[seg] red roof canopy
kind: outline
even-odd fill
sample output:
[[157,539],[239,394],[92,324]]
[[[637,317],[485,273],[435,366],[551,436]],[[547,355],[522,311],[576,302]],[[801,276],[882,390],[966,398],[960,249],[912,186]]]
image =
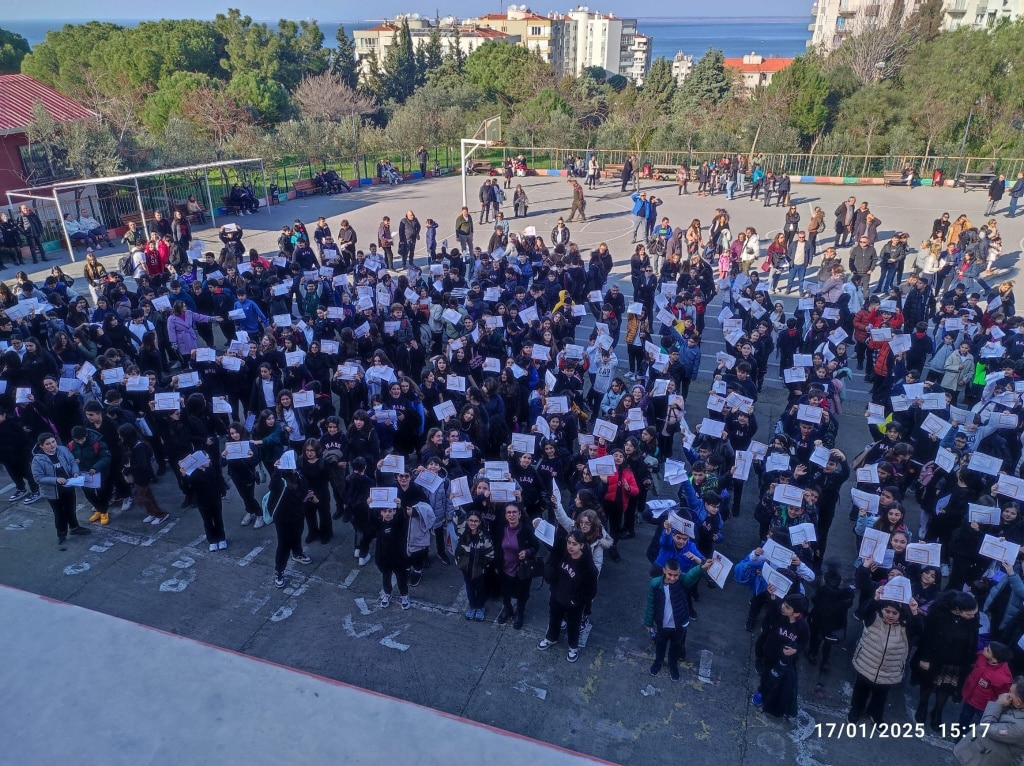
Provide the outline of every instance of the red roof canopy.
[[57,123],[94,118],[96,114],[79,103],[67,97],[29,76],[20,74],[0,75],[0,133],[5,134],[22,132],[34,122],[33,106],[38,100]]
[[742,72],[753,73],[755,72],[774,73],[782,70],[789,66],[795,60],[791,58],[766,57],[759,63],[745,63],[742,57],[738,58],[724,58],[724,67]]

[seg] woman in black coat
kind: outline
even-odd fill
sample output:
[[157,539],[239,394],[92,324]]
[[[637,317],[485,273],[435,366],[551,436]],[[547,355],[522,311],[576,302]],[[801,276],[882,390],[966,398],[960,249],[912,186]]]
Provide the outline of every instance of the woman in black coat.
[[812,608],[808,617],[810,632],[810,641],[807,653],[807,657],[812,666],[817,665],[819,646],[821,650],[821,672],[828,672],[830,668],[830,655],[833,644],[841,643],[845,638],[849,610],[854,601],[855,589],[849,585],[842,583],[841,576],[837,568],[831,566],[824,574],[824,581],[812,598]]
[[[521,563],[537,556],[537,545],[532,526],[523,521],[521,508],[515,503],[506,503],[503,519],[496,519],[492,531],[495,554],[495,563],[500,581],[503,606],[497,618],[497,624],[504,625],[514,617],[513,627],[518,630],[523,628],[526,604],[529,598],[531,579],[518,578],[518,571]],[[513,607],[513,598],[518,603]]]
[[312,561],[304,552],[302,547],[303,513],[303,504],[308,492],[305,479],[299,472],[293,469],[283,470],[275,466],[275,470],[271,477],[267,502],[267,510],[272,513],[278,539],[275,557],[275,586],[282,589],[285,585],[284,572],[290,555],[295,562],[301,564],[307,564]]
[[929,719],[929,726],[937,732],[942,722],[943,707],[950,696],[959,692],[976,659],[979,628],[978,603],[972,594],[962,591],[949,590],[940,595],[928,613],[923,634],[911,664],[911,681],[920,687],[919,702],[914,718],[919,724],[925,721],[931,696],[935,693],[935,705]]

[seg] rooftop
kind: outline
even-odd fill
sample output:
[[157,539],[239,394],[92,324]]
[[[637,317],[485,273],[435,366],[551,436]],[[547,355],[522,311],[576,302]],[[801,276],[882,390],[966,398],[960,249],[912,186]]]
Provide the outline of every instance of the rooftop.
[[56,122],[64,122],[95,118],[96,114],[76,101],[67,97],[29,76],[20,74],[0,75],[0,134],[21,133],[36,120],[33,115],[33,105],[39,101]]

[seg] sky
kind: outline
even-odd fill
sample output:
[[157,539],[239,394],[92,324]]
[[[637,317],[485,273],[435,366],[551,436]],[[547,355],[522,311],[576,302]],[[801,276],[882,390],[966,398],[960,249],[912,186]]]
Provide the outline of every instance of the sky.
[[[351,21],[369,18],[390,18],[399,13],[419,13],[432,18],[438,10],[441,16],[452,14],[462,17],[503,11],[509,3],[502,0],[452,0],[425,2],[421,0],[379,0],[371,5],[344,2],[327,6],[320,0],[291,0],[284,6],[277,0],[230,0],[221,8],[205,0],[174,0],[172,15],[165,5],[159,16],[181,18],[210,18],[230,7],[238,7],[242,12],[256,19],[276,19],[286,16],[291,19],[314,18],[321,21]],[[693,3],[682,9],[678,0],[647,0],[642,6],[642,14],[638,14],[637,4],[623,0],[610,0],[604,3],[587,0],[590,10],[630,17],[640,15],[645,18],[684,18],[711,16],[712,6]],[[774,0],[769,4],[761,0],[723,0],[713,6],[721,15],[730,17],[809,16],[812,0]],[[11,3],[3,13],[6,18],[24,20],[48,19],[82,19],[85,6],[78,0],[37,0],[31,3]],[[89,4],[93,19],[137,19],[145,16],[137,0],[106,0],[101,4]],[[547,0],[528,4],[537,13],[546,14],[550,11],[566,11],[575,6],[566,1]]]

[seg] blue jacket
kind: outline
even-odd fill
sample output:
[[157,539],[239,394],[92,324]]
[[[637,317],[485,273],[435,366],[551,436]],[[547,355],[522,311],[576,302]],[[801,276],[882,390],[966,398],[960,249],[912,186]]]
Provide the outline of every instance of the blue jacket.
[[635,192],[630,196],[634,204],[632,210],[632,215],[644,218],[648,218],[649,204],[646,198],[642,199],[639,192]]
[[681,572],[686,572],[697,565],[685,555],[691,553],[703,560],[703,558],[691,538],[682,549],[676,548],[672,536],[663,531],[661,535],[659,552],[655,561],[656,567],[663,567],[668,560],[675,559],[679,564]]
[[265,326],[270,324],[267,318],[257,304],[247,297],[245,301],[236,300],[232,310],[242,309],[245,313],[245,319],[238,323],[239,328],[244,330],[251,336],[255,335],[259,333],[261,324]]
[[[766,557],[757,557],[752,550],[749,555],[735,565],[733,572],[734,578],[737,582],[747,585],[755,596],[765,592],[768,584],[761,574],[762,567],[767,561]],[[813,581],[815,575],[806,564],[801,563],[796,571],[799,576],[800,580]],[[800,593],[805,592],[802,583],[798,581],[797,583]]]
[[684,342],[681,347],[679,353],[679,360],[685,371],[685,376],[689,378],[696,378],[699,374],[701,359],[701,351],[700,346],[690,347],[689,344]]

